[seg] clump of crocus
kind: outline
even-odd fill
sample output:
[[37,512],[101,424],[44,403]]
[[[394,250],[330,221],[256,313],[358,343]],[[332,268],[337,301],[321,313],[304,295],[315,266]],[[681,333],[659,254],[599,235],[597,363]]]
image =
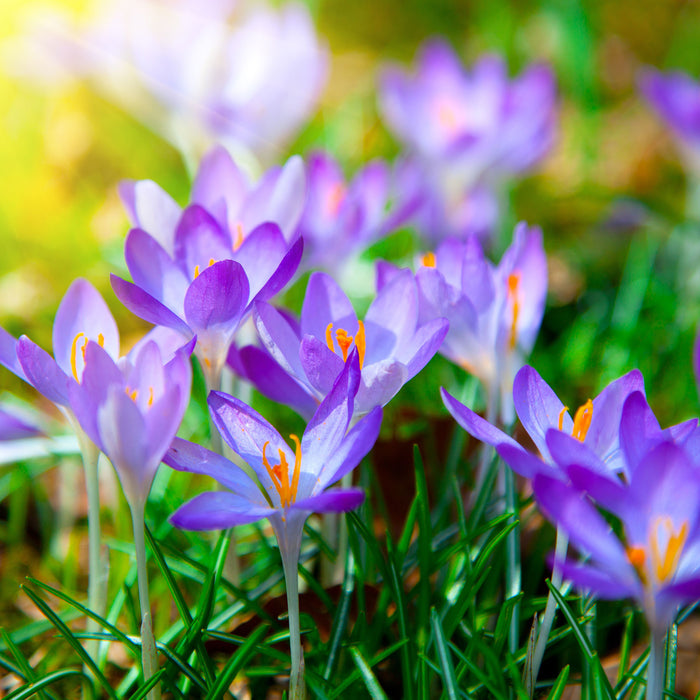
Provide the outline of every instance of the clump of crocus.
[[544,65],[531,66],[518,78],[510,81],[504,61],[499,56],[485,56],[476,63],[471,71],[466,71],[450,46],[442,40],[434,40],[424,45],[419,54],[415,73],[411,74],[396,66],[388,67],[381,77],[379,99],[382,114],[390,128],[418,162],[431,193],[432,206],[441,208],[443,213],[428,220],[442,229],[428,232],[434,238],[467,233],[458,227],[465,222],[464,205],[472,196],[474,188],[479,187],[483,197],[490,187],[497,186],[505,180],[529,169],[544,157],[554,140],[556,115],[556,96],[552,72]]
[[651,106],[671,130],[681,146],[681,152],[691,172],[700,178],[700,118],[700,84],[682,71],[670,71],[665,73],[649,68],[642,73],[639,83],[641,92]]
[[193,162],[214,142],[223,142],[252,161],[276,158],[314,109],[327,75],[328,51],[317,36],[306,6],[295,3],[276,9],[260,5],[233,17],[233,0],[209,0],[204,3],[193,0],[114,0],[108,3],[97,3],[90,21],[78,26],[57,13],[44,15],[31,30],[22,55],[15,58],[16,70],[46,78],[72,75],[88,79],[94,87],[124,107],[179,148]]
[[355,397],[360,386],[359,352],[354,348],[325,399],[321,402],[300,439],[295,435],[289,435],[293,448],[270,423],[243,402],[224,393],[212,392],[208,398],[213,419],[224,440],[252,469],[258,481],[259,486],[238,466],[221,456],[192,443],[176,438],[164,461],[175,469],[210,475],[228,490],[203,493],[181,507],[171,518],[172,523],[184,529],[197,530],[222,529],[268,517],[277,537],[285,575],[289,613],[291,656],[290,698],[298,699],[304,695],[303,654],[300,638],[297,569],[304,523],[311,512],[344,512],[358,507],[364,499],[363,490],[355,488],[330,488],[352,470],[370,450],[378,435],[382,416],[381,409],[377,407],[351,427]]
[[[117,364],[97,342],[89,341],[86,346],[82,379],[70,387],[71,405],[84,431],[111,461],[118,475],[132,514],[137,562],[139,595],[142,619],[141,632],[144,676],[147,681],[157,670],[157,657],[151,622],[145,549],[144,526],[145,505],[156,471],[180,424],[189,400],[191,383],[191,367],[189,359],[192,343],[176,352],[169,361],[162,357],[160,348],[155,341],[146,342]],[[158,691],[154,690],[149,697],[158,698]]]
[[149,229],[135,228],[130,231],[125,244],[125,256],[133,283],[112,275],[113,289],[124,305],[144,320],[176,330],[186,339],[197,337],[195,352],[201,363],[210,389],[220,389],[220,377],[233,337],[255,301],[268,299],[278,292],[295,273],[302,254],[302,240],[290,243],[286,240],[281,225],[293,230],[303,205],[304,172],[302,162],[290,161],[284,169],[271,171],[252,192],[247,190],[240,173],[226,151],[217,148],[203,162],[193,187],[192,204],[182,211],[153,182],[130,183],[123,192],[133,219]]
[[420,207],[423,197],[417,187],[410,190],[397,180],[401,175],[383,161],[375,160],[364,166],[351,181],[347,182],[340,167],[330,154],[319,150],[309,156],[307,162],[307,197],[305,209],[297,230],[304,240],[304,259],[302,264],[305,269],[322,269],[332,274],[341,272],[351,258],[383,236],[402,225]]
[[[579,562],[559,562],[563,575],[579,588],[605,599],[633,598],[644,612],[651,631],[651,644],[646,698],[660,700],[663,694],[664,674],[664,637],[680,606],[700,599],[700,572],[697,555],[700,544],[700,475],[695,459],[682,446],[662,435],[641,394],[635,392],[629,396],[623,410],[629,416],[621,429],[621,439],[624,480],[581,463],[562,465],[571,481],[567,482],[544,474],[537,474],[533,481],[534,492],[541,510],[567,534],[570,542],[588,558]],[[621,534],[615,534],[599,508],[615,516],[622,525]]]
[[299,322],[268,304],[255,304],[253,317],[265,350],[251,346],[242,349],[240,359],[246,375],[261,391],[275,400],[289,405],[303,415],[311,415],[317,403],[329,393],[353,349],[357,349],[361,378],[355,404],[355,415],[363,415],[376,406],[384,406],[403,385],[423,368],[436,352],[447,332],[447,321],[443,318],[433,318],[423,324],[419,322],[418,290],[413,274],[408,270],[402,270],[376,294],[363,320],[358,318],[349,299],[333,279],[324,273],[313,273],[309,280]]
[[[435,317],[445,317],[449,322],[449,330],[439,352],[480,379],[487,394],[487,407],[490,419],[495,420],[500,404],[500,413],[505,424],[512,421],[512,406],[511,395],[514,376],[533,347],[544,312],[547,287],[547,266],[540,229],[521,222],[515,229],[512,243],[496,266],[484,257],[481,245],[474,236],[466,240],[448,239],[435,250],[421,257],[416,275],[420,298],[420,318],[422,322]],[[396,270],[385,264],[380,268],[383,281],[391,279]]]

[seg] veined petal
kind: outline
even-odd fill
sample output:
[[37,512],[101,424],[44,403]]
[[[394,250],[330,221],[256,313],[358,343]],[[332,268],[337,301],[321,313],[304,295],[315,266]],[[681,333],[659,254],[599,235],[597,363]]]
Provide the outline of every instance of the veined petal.
[[234,493],[244,498],[251,504],[266,505],[266,501],[259,488],[239,466],[227,459],[194,443],[175,437],[169,449],[163,458],[163,462],[176,470],[207,475],[214,479]]
[[662,430],[643,393],[639,391],[634,391],[628,395],[624,403],[620,414],[619,429],[619,441],[623,456],[626,469],[626,476],[629,478],[653,442],[662,439]]
[[1,364],[23,380],[28,381],[21,366],[17,357],[17,339],[5,330],[4,328],[0,327],[0,364]]
[[355,402],[355,413],[364,414],[376,406],[384,406],[395,396],[408,379],[408,370],[404,364],[393,358],[363,366],[360,385]]
[[65,406],[70,405],[68,390],[71,380],[59,367],[53,358],[26,336],[21,336],[17,344],[17,357],[26,380],[47,398],[57,404]]
[[196,274],[194,270],[203,270],[208,266],[211,259],[216,261],[230,259],[233,253],[233,242],[228,232],[223,230],[215,218],[206,209],[196,204],[187,207],[182,215],[175,234],[175,245],[174,258],[189,280]]
[[[303,240],[299,237],[284,254],[278,264],[270,270],[269,275],[258,258],[257,262],[250,265],[256,276],[255,281],[255,287],[251,286],[250,301],[259,300],[263,301],[271,298],[284,288],[297,271],[303,252]],[[278,258],[271,256],[269,249],[265,254],[275,264]],[[264,271],[265,277],[256,277]]]
[[527,451],[519,445],[516,446],[508,443],[501,443],[495,446],[498,454],[511,469],[518,474],[526,478],[532,479],[538,474],[545,474],[553,478],[564,479],[564,474],[550,465],[539,457]]
[[275,510],[267,506],[259,506],[253,505],[246,499],[233,493],[217,491],[202,493],[189,501],[178,509],[169,519],[172,524],[179,528],[189,530],[205,530],[224,529],[242,524],[251,523],[270,515]]
[[610,477],[616,472],[609,463],[605,462],[588,446],[587,442],[582,442],[574,437],[555,428],[551,428],[546,432],[545,439],[551,457],[558,466],[564,469],[572,465],[582,466],[590,470]]
[[114,292],[121,302],[133,313],[149,323],[167,326],[180,332],[187,337],[191,337],[193,333],[189,326],[171,310],[152,296],[136,285],[112,274],[110,278]]
[[[75,337],[82,333],[85,340],[90,339],[97,342],[100,337],[103,347],[115,360],[119,355],[119,332],[115,321],[107,305],[95,287],[86,280],[79,278],[72,283],[63,298],[56,313],[53,328],[53,349],[56,362],[62,371],[69,376],[73,376],[74,346]],[[82,357],[78,357],[79,362],[82,366]]]
[[335,328],[340,327],[352,333],[357,326],[357,318],[351,303],[345,294],[332,277],[324,273],[314,271],[309,278],[301,314],[301,328],[302,334],[307,334],[319,339],[325,338],[327,326],[332,322]]
[[426,323],[416,330],[415,334],[408,344],[397,352],[397,358],[406,365],[409,379],[415,376],[432,358],[439,349],[449,330],[450,325],[446,318],[438,318]]
[[333,489],[327,490],[317,495],[294,502],[290,509],[294,511],[313,512],[346,512],[354,509],[360,506],[365,499],[365,494],[363,490],[358,488],[349,488],[345,489]]
[[274,360],[289,373],[300,379],[306,376],[300,360],[300,351],[301,339],[296,329],[291,326],[286,317],[269,304],[262,302],[256,302],[253,308],[253,318],[261,341]]
[[545,459],[549,459],[549,451],[546,444],[545,436],[548,429],[558,427],[561,415],[561,429],[570,434],[573,429],[573,421],[568,412],[562,413],[564,405],[549,386],[533,368],[526,365],[519,370],[515,377],[513,387],[513,399],[516,412],[523,426],[530,436]]
[[302,338],[299,354],[301,365],[305,375],[312,387],[323,396],[327,395],[331,390],[345,363],[342,358],[329,349],[327,345],[316,337],[307,335]]

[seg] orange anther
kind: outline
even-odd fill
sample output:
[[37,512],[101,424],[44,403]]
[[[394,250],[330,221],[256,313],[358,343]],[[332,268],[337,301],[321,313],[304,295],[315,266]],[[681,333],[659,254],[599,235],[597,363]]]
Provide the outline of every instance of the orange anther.
[[346,331],[341,328],[336,331],[336,339],[341,350],[343,356],[343,360],[346,361],[347,360],[348,350],[351,345],[353,341],[353,336],[348,335]]
[[82,356],[84,362],[85,358],[86,347],[88,339],[84,332],[79,332],[74,338],[72,342],[70,360],[72,373],[75,380],[79,382],[77,363],[77,351],[78,343],[82,337],[84,339],[81,348]]
[[508,275],[507,280],[507,295],[512,301],[512,315],[509,344],[511,350],[515,349],[517,342],[517,326],[520,310],[519,290],[520,282],[520,272],[515,272]]
[[564,406],[562,410],[560,411],[559,415],[558,424],[558,428],[560,431],[563,430],[563,422],[564,416],[568,410],[568,406]]
[[430,251],[422,255],[421,261],[422,265],[426,267],[436,267],[436,257],[434,252]]
[[586,403],[578,408],[574,417],[574,425],[572,435],[582,443],[585,439],[591,423],[593,411],[593,406],[592,402],[589,398]]
[[244,233],[242,224],[239,221],[235,226],[235,232],[233,244],[233,250],[236,251],[242,244],[244,240]]

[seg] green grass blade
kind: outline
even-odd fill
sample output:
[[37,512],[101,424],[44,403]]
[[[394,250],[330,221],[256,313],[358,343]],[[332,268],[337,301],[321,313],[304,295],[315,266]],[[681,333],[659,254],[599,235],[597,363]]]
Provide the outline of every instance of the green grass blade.
[[431,626],[436,645],[440,667],[442,674],[443,686],[450,700],[455,700],[459,697],[458,686],[453,664],[438,614],[435,608],[431,608]]
[[562,670],[553,685],[547,698],[547,700],[560,700],[566,688],[567,682],[569,676],[570,666],[566,665]]
[[50,620],[59,633],[63,635],[69,644],[74,650],[84,664],[88,667],[107,694],[113,700],[118,700],[118,697],[109,682],[72,632],[67,626],[46,604],[34,591],[24,585],[19,586],[28,596],[46,618]]
[[90,680],[81,670],[75,669],[62,669],[64,670],[55,671],[44,676],[40,679],[34,681],[26,686],[19,688],[5,696],[5,700],[25,700],[38,694],[42,695],[41,691],[56,682],[71,676],[78,676]]
[[235,677],[243,667],[247,661],[250,655],[254,652],[257,645],[264,635],[268,628],[267,624],[262,624],[252,633],[219,673],[217,677],[216,682],[211,688],[205,700],[220,700],[233,681]]
[[665,670],[664,689],[667,691],[673,691],[676,683],[677,656],[678,634],[678,628],[676,624],[672,624],[669,630],[666,639],[666,653]]
[[388,700],[388,696],[386,695],[374,674],[359,650],[355,647],[351,647],[350,652],[356,665],[359,670],[370,697],[374,700]]

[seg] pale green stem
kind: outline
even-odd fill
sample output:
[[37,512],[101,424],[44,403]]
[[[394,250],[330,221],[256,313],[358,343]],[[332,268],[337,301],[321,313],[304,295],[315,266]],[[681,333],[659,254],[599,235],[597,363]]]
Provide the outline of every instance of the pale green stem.
[[[144,513],[145,503],[130,504],[132,516],[134,537],[137,565],[137,574],[141,620],[142,665],[143,667],[144,681],[148,681],[158,670],[157,651],[152,626],[149,597],[148,577],[146,561]],[[148,700],[160,700],[160,688],[158,684],[148,694]]]
[[663,689],[665,674],[665,639],[666,635],[664,630],[651,629],[650,648],[647,677],[647,687],[646,700],[662,700]]
[[306,697],[304,675],[304,660],[301,639],[299,610],[298,573],[297,569],[299,552],[298,546],[295,552],[287,553],[282,556],[285,579],[288,608],[288,618],[290,638],[290,649],[291,663],[289,700],[302,700]]
[[[533,696],[534,690],[549,636],[556,615],[557,603],[550,589],[547,599],[545,610],[537,631],[537,639],[531,662],[530,674],[526,681],[526,689],[529,695]],[[558,526],[556,534],[555,555],[551,582],[553,587],[559,590],[563,581],[561,566],[565,558],[568,546],[568,536]]]

